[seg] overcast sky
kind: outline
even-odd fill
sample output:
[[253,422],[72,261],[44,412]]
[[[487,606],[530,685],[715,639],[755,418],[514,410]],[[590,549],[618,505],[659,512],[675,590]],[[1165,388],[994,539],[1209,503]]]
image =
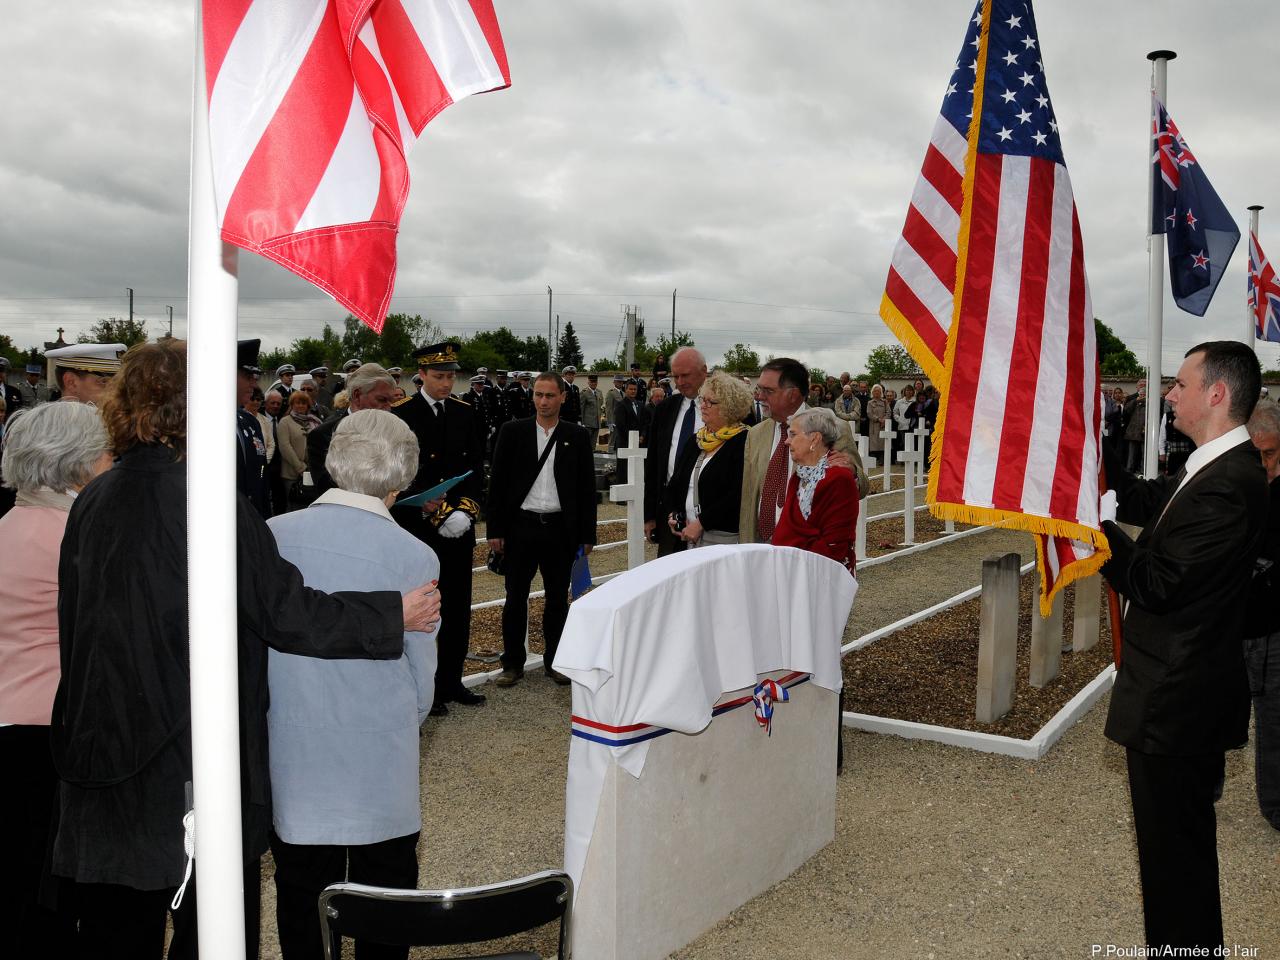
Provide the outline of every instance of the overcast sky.
[[[513,75],[512,89],[463,100],[432,121],[411,157],[412,189],[401,227],[395,311],[427,314],[455,336],[505,324],[523,336],[546,331],[548,285],[554,289],[553,310],[578,329],[588,361],[616,350],[623,304],[638,304],[651,335],[670,329],[673,288],[679,328],[690,332],[713,363],[739,340],[765,354],[794,355],[832,371],[858,368],[870,347],[893,340],[877,313],[889,260],[973,3],[966,0],[917,0],[895,3],[734,0],[495,0]],[[126,286],[135,288],[135,309],[158,335],[172,304],[175,334],[185,334],[186,240],[193,4],[164,0],[103,3],[24,5],[0,36],[0,60],[9,76],[0,137],[0,329],[22,347],[53,338],[59,325],[70,340],[98,318],[127,312]],[[1280,25],[1275,0],[1208,5],[1187,0],[1042,0],[1036,11],[1044,65],[1078,206],[1095,312],[1146,360],[1148,50],[1171,47],[1168,108],[1244,234],[1208,315],[1199,319],[1165,304],[1164,370],[1171,374],[1184,350],[1198,340],[1242,336],[1249,204],[1263,204],[1261,241],[1280,257],[1279,135],[1274,57],[1258,42]],[[241,254],[241,333],[275,347],[342,321],[346,311],[278,266]],[[1280,363],[1280,349],[1264,346],[1264,365]]]

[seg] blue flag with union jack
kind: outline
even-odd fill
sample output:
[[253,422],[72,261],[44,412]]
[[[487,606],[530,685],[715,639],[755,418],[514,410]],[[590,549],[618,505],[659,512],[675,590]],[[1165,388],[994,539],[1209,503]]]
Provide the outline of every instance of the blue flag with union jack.
[[1162,103],[1153,96],[1153,167],[1152,234],[1166,234],[1172,292],[1176,303],[1181,309],[1198,316],[1203,316],[1240,238],[1240,231]]
[[1256,236],[1251,231],[1249,252],[1250,256],[1247,286],[1248,307],[1254,319],[1256,339],[1273,342],[1280,342],[1280,285],[1274,265],[1270,263],[1260,246]]

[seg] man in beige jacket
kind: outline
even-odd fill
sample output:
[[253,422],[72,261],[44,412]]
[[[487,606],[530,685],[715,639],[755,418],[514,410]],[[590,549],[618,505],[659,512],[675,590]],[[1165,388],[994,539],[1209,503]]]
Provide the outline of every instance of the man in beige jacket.
[[[806,408],[805,399],[809,383],[809,371],[798,361],[786,357],[768,361],[763,367],[756,386],[756,396],[768,405],[770,417],[750,428],[744,457],[743,480],[739,533],[740,543],[769,542],[770,537],[762,535],[758,521],[761,497],[770,460],[781,438],[785,436],[787,422],[795,414]],[[868,478],[852,435],[845,433],[836,444],[832,457],[854,471],[857,480],[859,496],[865,498],[868,491]],[[786,455],[786,479],[794,469],[788,449]]]

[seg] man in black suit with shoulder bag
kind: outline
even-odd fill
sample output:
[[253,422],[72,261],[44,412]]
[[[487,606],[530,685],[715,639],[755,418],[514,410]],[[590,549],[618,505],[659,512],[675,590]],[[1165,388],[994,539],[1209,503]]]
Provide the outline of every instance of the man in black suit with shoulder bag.
[[[1108,482],[1116,493],[1103,496],[1102,525],[1113,553],[1101,572],[1127,601],[1123,645],[1105,729],[1106,736],[1125,747],[1141,880],[1146,938],[1152,947],[1215,948],[1223,944],[1214,805],[1224,777],[1225,751],[1246,744],[1250,703],[1241,643],[1250,582],[1269,512],[1267,477],[1245,427],[1259,395],[1261,382],[1258,358],[1248,346],[1231,340],[1195,345],[1186,355],[1169,396],[1177,428],[1193,440],[1197,448],[1176,475],[1142,480],[1123,469],[1113,448],[1104,444]],[[1136,541],[1114,523],[1114,517],[1143,528]]]
[[571,570],[580,545],[588,555],[596,541],[597,508],[592,438],[586,427],[560,419],[567,386],[558,374],[547,371],[536,379],[532,393],[535,417],[503,425],[495,444],[486,514],[489,547],[501,556],[507,596],[503,611],[503,670],[495,684],[506,688],[523,678],[530,586],[535,573],[540,571],[546,588],[543,622],[545,672],[559,685],[570,681],[551,667],[567,615]]

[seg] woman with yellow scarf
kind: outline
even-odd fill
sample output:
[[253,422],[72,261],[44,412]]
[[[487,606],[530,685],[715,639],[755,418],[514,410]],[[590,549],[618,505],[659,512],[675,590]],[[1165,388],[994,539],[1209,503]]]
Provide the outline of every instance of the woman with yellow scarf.
[[748,427],[742,422],[752,411],[752,394],[745,384],[723,372],[715,372],[705,382],[699,393],[703,426],[695,436],[696,442],[686,444],[679,456],[666,490],[668,522],[675,535],[689,547],[738,542],[739,518],[744,457]]

